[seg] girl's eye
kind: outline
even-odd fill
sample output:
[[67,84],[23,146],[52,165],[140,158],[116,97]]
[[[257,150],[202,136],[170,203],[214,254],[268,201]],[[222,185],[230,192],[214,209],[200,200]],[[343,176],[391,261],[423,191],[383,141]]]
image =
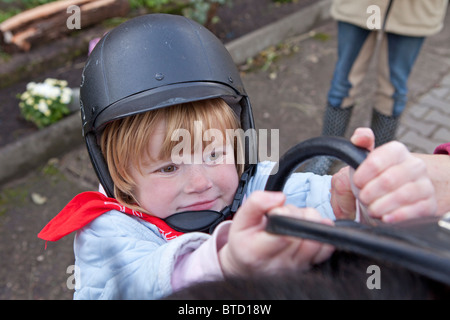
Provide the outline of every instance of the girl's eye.
[[206,156],[205,161],[207,163],[215,164],[216,163],[221,159],[224,154],[224,153],[220,151],[215,151],[215,150],[210,153],[210,154]]
[[171,173],[176,171],[177,170],[176,166],[172,165],[171,165],[164,167],[158,170],[159,172],[164,173]]
[[217,160],[220,156],[218,152],[212,152],[209,157],[210,160]]

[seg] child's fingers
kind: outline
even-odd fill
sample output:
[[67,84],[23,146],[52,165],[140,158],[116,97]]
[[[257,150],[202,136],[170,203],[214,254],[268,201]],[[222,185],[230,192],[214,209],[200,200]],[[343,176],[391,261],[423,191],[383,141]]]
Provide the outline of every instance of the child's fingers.
[[[279,249],[284,251],[284,256],[290,259],[284,259],[287,267],[291,263],[290,268],[294,269],[303,270],[307,269],[312,265],[322,262],[328,258],[334,250],[333,246],[317,241],[303,238],[288,236],[281,236],[279,239],[283,238],[284,242],[284,246]],[[332,220],[322,217],[318,211],[312,208],[299,208],[291,205],[287,205],[280,208],[273,209],[269,214],[277,214],[298,219],[302,219],[314,222],[331,225],[335,224]]]
[[330,201],[336,218],[339,219],[353,219],[355,210],[356,210],[355,197],[358,193],[358,190],[353,190],[350,179],[350,167],[344,167],[334,174],[331,181],[331,197]]
[[333,225],[334,223],[332,220],[322,217],[318,211],[312,208],[299,208],[295,206],[289,204],[282,207],[278,207],[271,210],[268,214],[276,214],[294,218],[298,219],[302,219],[325,224]]
[[259,225],[261,225],[264,215],[275,207],[279,207],[283,205],[285,201],[285,195],[281,192],[255,191],[250,195],[239,209],[235,215],[233,219],[233,225],[236,231],[245,229]]
[[320,246],[313,258],[311,260],[311,264],[318,264],[327,260],[335,250],[335,247],[329,244],[321,243],[320,242]]

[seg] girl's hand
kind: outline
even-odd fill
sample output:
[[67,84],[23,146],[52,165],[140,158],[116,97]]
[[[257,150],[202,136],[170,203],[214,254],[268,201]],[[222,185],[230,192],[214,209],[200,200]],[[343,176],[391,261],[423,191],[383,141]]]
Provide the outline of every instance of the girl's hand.
[[313,241],[298,238],[271,234],[265,231],[266,219],[265,214],[280,214],[329,224],[333,224],[332,220],[321,218],[319,212],[313,209],[302,209],[288,205],[284,206],[285,196],[279,192],[258,191],[251,194],[235,215],[229,234],[228,242],[219,252],[219,259],[224,273],[228,275],[236,274],[243,275],[248,275],[256,272],[268,274],[272,274],[282,270],[303,270],[308,268],[312,265],[326,260],[334,250],[332,246]]

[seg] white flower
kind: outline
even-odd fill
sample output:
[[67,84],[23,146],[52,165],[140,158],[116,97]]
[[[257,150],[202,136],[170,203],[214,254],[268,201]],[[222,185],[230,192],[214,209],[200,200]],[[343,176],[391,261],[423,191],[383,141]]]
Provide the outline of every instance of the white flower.
[[36,84],[35,82],[29,82],[27,85],[26,89],[28,90],[26,91],[32,91],[34,88]]
[[68,94],[72,95],[73,90],[70,88],[66,87],[62,89],[63,94],[66,93],[64,94]]
[[38,110],[45,115],[48,116],[50,115],[50,111],[48,106],[46,102],[44,100],[40,100],[38,105],[37,106]]
[[58,82],[58,80],[53,78],[47,78],[44,82],[44,84],[46,84],[50,86],[53,86],[57,84]]
[[59,87],[55,87],[46,83],[39,83],[34,86],[34,87],[32,91],[33,94],[38,95],[45,98],[56,99],[58,98],[61,93],[61,89]]
[[70,103],[72,96],[72,90],[69,88],[65,88],[63,89],[62,90],[61,99],[61,103],[66,104]]
[[57,99],[59,97],[61,93],[61,89],[58,87],[50,87],[48,90],[47,97],[53,99]]
[[30,91],[32,95],[37,96],[35,95],[44,96],[45,90],[46,90],[44,84],[40,83],[38,83],[33,86],[32,87]]
[[22,93],[21,98],[23,100],[25,100],[31,97],[30,93],[28,91],[24,91],[26,92]]

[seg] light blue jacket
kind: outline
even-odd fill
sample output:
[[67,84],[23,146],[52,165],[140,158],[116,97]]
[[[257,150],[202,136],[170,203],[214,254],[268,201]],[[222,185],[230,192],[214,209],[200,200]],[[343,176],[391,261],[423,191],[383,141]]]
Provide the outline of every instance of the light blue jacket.
[[[76,233],[74,244],[76,283],[75,299],[158,299],[172,293],[171,277],[173,268],[178,257],[199,247],[210,235],[196,232],[185,234],[173,240],[166,241],[155,226],[136,217],[130,216],[113,210],[102,215]],[[296,173],[291,176],[286,185],[284,191],[287,197],[287,202],[300,207],[314,207],[325,217],[335,219],[330,204],[330,196],[331,176],[319,176],[309,173]],[[247,196],[256,190],[263,190],[274,163],[262,162],[258,166],[256,175],[250,180],[247,192]]]

